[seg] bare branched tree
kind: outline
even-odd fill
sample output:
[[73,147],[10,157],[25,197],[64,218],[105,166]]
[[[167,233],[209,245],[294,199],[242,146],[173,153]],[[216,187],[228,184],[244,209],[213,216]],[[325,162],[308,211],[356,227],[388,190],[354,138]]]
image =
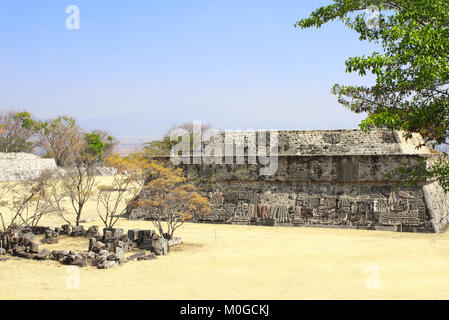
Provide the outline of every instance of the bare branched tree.
[[110,156],[106,162],[109,166],[115,168],[116,172],[112,178],[112,182],[108,185],[99,186],[99,190],[97,196],[97,211],[100,218],[103,222],[106,228],[113,228],[119,219],[126,211],[127,206],[134,201],[141,191],[145,181],[145,174],[148,167],[148,161],[141,156],[134,154],[122,158],[117,155]]
[[71,225],[73,223],[78,226],[80,222],[85,204],[94,196],[97,171],[97,167],[101,161],[105,145],[100,139],[100,135],[94,133],[90,134],[86,132],[77,125],[75,119],[69,117],[63,116],[47,122],[43,122],[41,126],[42,146],[46,150],[48,155],[54,157],[57,162],[61,167],[59,174],[59,178],[64,195],[69,198],[73,210],[67,211],[64,207],[58,208],[58,213],[62,219]]
[[85,143],[85,134],[81,128],[76,123],[75,119],[66,116],[62,116],[49,121],[42,122],[41,127],[41,135],[40,133],[41,146],[46,152],[48,156],[54,158],[57,164],[61,166],[70,166],[77,157],[73,156],[79,154],[83,148]]
[[74,222],[77,227],[80,223],[85,204],[95,195],[96,171],[95,165],[91,162],[81,163],[83,162],[78,162],[73,165],[74,166],[63,168],[59,174],[60,187],[65,197],[68,197],[73,210],[68,211],[62,206],[57,208],[58,215],[66,222],[72,226],[74,216]]
[[[37,226],[42,218],[46,215],[56,211],[56,209],[62,200],[63,195],[57,193],[57,182],[52,171],[43,171],[40,176],[32,180],[22,181],[5,186],[1,194],[3,200],[1,204],[3,208],[7,207],[7,210],[3,210],[0,214],[0,218],[2,225],[3,231],[10,229],[19,230],[25,227],[33,227]],[[4,212],[9,210],[9,217],[5,217]]]
[[13,188],[13,184],[12,184],[8,182],[3,182],[5,183],[1,183],[0,188],[0,232],[2,231],[3,232],[7,230],[9,225],[9,220],[6,216],[6,212],[10,209],[8,209],[10,204],[9,198],[11,197]]

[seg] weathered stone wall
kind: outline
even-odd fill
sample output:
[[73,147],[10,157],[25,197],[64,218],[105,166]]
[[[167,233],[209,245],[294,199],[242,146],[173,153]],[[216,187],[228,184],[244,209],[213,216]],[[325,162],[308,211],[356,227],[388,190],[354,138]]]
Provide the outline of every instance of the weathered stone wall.
[[56,164],[54,159],[44,159],[32,154],[20,153],[0,153],[0,181],[4,182],[7,181],[12,181],[27,180],[35,178],[39,176],[43,170],[56,170],[57,168]]
[[[272,225],[276,224],[314,226],[327,226],[427,232],[434,232],[432,222],[448,216],[447,211],[434,210],[435,219],[431,219],[426,206],[426,201],[421,187],[412,188],[396,186],[400,180],[398,176],[387,179],[386,174],[403,163],[414,165],[421,158],[414,156],[362,156],[300,157],[292,156],[279,158],[279,170],[275,176],[259,176],[255,166],[247,165],[232,166],[220,165],[184,165],[184,169],[190,179],[196,182],[199,189],[211,202],[212,213],[208,216],[197,216],[195,221],[228,223],[261,224]],[[136,208],[131,212],[130,219],[146,218],[145,212]],[[206,177],[214,177],[214,182],[207,182]],[[441,229],[447,224],[446,220],[440,223]],[[444,194],[437,194],[444,198]]]
[[[278,156],[278,170],[272,175],[260,175],[260,164],[228,164],[216,165],[198,164],[180,165],[190,178],[197,178],[208,180],[212,178],[216,181],[227,181],[231,180],[244,181],[266,181],[297,182],[344,182],[348,183],[355,182],[381,182],[389,180],[386,175],[394,169],[402,165],[416,165],[422,157],[417,155],[371,155],[363,156],[357,155],[339,156],[335,155],[333,156]],[[397,181],[401,179],[398,175],[394,175],[391,181]]]
[[[278,135],[279,155],[299,155],[304,156],[323,155],[327,156],[336,155],[380,155],[429,154],[429,148],[425,145],[419,148],[415,147],[425,143],[421,136],[414,134],[411,139],[406,140],[401,131],[391,131],[379,129],[373,129],[369,133],[365,133],[359,130],[345,130],[315,130],[293,131],[277,131]],[[235,145],[248,145],[251,141],[251,134],[255,135],[258,142],[257,131],[251,132],[247,132],[232,131],[224,133],[229,137],[227,142],[223,137],[218,141],[225,145],[231,143]],[[270,140],[270,131],[266,131],[266,141]]]
[[[194,216],[197,222],[211,222],[248,224],[316,226],[339,227],[424,232],[440,232],[445,230],[449,221],[449,199],[437,182],[430,183],[412,188],[404,186],[403,178],[397,174],[388,176],[396,167],[414,165],[423,159],[427,160],[431,155],[427,147],[415,148],[424,142],[418,135],[409,140],[405,140],[400,132],[391,132],[384,130],[375,130],[369,134],[356,130],[335,130],[331,131],[279,131],[279,147],[278,168],[274,175],[261,175],[259,170],[262,164],[212,164],[185,164],[181,165],[191,181],[195,182],[198,188],[211,201],[212,213],[208,216]],[[137,207],[129,210],[131,219],[151,219],[150,215]],[[233,133],[237,140],[243,141],[238,133]]]

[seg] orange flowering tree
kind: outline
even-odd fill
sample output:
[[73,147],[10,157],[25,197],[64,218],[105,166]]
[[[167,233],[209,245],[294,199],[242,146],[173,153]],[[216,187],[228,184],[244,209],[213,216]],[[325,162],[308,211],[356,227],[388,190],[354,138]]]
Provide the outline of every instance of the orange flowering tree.
[[[161,237],[168,239],[172,238],[175,231],[188,220],[191,220],[194,214],[206,214],[210,213],[210,206],[207,198],[198,193],[195,186],[189,183],[183,173],[182,169],[175,169],[164,166],[156,162],[151,162],[149,170],[149,178],[147,183],[144,188],[146,193],[138,200],[138,205],[149,214],[154,225],[157,229]],[[164,223],[168,226],[164,232]]]

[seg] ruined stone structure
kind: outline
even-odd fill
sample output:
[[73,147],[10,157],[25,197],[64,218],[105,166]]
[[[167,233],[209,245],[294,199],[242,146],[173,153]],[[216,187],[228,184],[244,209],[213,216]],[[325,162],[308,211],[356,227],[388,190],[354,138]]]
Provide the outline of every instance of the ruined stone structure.
[[4,182],[7,181],[11,181],[28,180],[36,178],[45,170],[56,170],[57,167],[54,159],[44,159],[32,154],[22,153],[0,153],[0,181]]
[[[188,176],[211,201],[212,213],[207,216],[194,216],[197,222],[206,222],[275,225],[339,227],[384,230],[424,232],[440,232],[446,229],[449,216],[449,199],[437,182],[433,181],[411,188],[405,185],[398,173],[388,177],[388,173],[402,165],[414,165],[423,159],[427,160],[433,156],[427,146],[416,148],[424,142],[418,135],[407,141],[400,132],[391,132],[387,130],[374,130],[368,134],[357,130],[328,130],[324,131],[277,131],[278,141],[277,171],[272,175],[261,175],[261,168],[268,164],[257,159],[255,164],[247,158],[240,164],[197,164],[181,164]],[[249,141],[245,132],[232,132],[232,140],[235,149]],[[130,210],[130,219],[149,219],[144,211],[138,208]],[[251,148],[244,146],[246,156],[250,155]]]
[[[7,261],[10,256],[33,260],[53,260],[68,265],[83,267],[90,265],[102,269],[109,269],[120,265],[128,261],[137,261],[152,260],[161,255],[166,255],[171,247],[182,243],[181,238],[173,238],[168,240],[160,236],[153,230],[131,229],[125,234],[124,229],[118,228],[103,228],[103,235],[100,235],[98,226],[91,226],[86,230],[81,226],[72,226],[67,224],[60,227],[48,227],[40,226],[15,229],[10,228],[4,232],[0,231],[0,261]],[[59,235],[68,235],[72,237],[89,237],[88,253],[69,250],[55,250],[39,249],[40,244],[54,244],[59,242]],[[138,252],[125,258],[125,254],[134,250],[139,248]],[[42,240],[36,240],[38,235],[46,235]]]

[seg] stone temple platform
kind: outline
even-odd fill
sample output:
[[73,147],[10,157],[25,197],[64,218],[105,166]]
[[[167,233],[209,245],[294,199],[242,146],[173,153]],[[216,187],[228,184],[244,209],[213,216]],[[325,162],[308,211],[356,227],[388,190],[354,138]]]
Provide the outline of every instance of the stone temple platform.
[[[277,131],[278,139],[277,171],[272,175],[260,175],[260,168],[265,166],[258,159],[255,164],[247,159],[241,164],[181,164],[189,179],[196,184],[200,191],[210,199],[212,211],[209,216],[195,216],[194,220],[198,222],[246,224],[324,227],[350,228],[380,230],[422,232],[442,232],[447,228],[449,216],[449,198],[436,181],[429,181],[413,188],[404,185],[405,181],[398,174],[388,177],[388,173],[402,165],[413,165],[424,159],[429,160],[433,155],[427,146],[416,148],[424,142],[418,134],[407,141],[400,132],[377,129],[367,133],[357,130],[283,131]],[[151,219],[151,215],[138,208],[129,208],[130,219]],[[246,139],[241,139],[244,132],[233,132],[233,142],[237,145]],[[250,153],[245,146],[245,155]]]

